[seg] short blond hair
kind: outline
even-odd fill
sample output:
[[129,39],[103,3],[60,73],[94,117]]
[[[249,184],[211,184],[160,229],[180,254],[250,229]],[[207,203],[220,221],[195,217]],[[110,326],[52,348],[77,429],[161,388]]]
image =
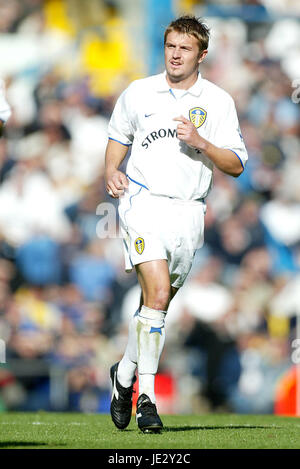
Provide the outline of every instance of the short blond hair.
[[207,49],[209,42],[210,31],[206,24],[202,22],[200,18],[193,16],[185,15],[187,16],[182,16],[175,20],[170,23],[166,29],[164,35],[164,44],[166,44],[168,34],[173,31],[184,34],[190,35],[196,38],[198,42],[199,48],[199,53]]

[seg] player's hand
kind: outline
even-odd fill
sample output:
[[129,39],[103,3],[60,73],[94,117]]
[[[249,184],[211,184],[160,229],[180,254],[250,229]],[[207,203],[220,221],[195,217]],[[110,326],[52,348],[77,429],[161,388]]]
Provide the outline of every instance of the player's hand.
[[128,180],[125,174],[122,172],[118,170],[114,170],[106,175],[106,189],[109,195],[113,198],[117,198],[121,197],[124,193],[125,189],[129,188],[128,187]]
[[198,133],[196,128],[192,122],[181,115],[181,116],[175,118],[172,120],[180,122],[177,126],[177,135],[178,139],[184,142],[188,145],[194,148],[199,148],[201,143],[201,138],[199,134]]

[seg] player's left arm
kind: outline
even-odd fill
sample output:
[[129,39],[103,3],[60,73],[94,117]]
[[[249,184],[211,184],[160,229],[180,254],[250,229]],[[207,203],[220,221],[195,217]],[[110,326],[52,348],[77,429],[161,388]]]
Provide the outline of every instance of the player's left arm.
[[188,145],[200,151],[211,160],[218,169],[225,173],[234,177],[238,177],[243,171],[243,167],[240,160],[235,153],[231,150],[217,147],[207,140],[200,136],[194,124],[183,116],[180,116],[173,119],[179,122],[177,129],[177,135],[178,139],[184,142]]

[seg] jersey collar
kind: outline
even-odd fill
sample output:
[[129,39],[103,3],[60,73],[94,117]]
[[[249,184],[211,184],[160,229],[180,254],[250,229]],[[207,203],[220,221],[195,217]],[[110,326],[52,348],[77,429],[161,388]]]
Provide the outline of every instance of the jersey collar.
[[[201,94],[202,88],[202,79],[201,74],[202,73],[198,72],[198,77],[196,82],[195,82],[193,86],[188,89],[187,92],[188,93],[194,96],[198,96]],[[158,81],[157,91],[162,92],[169,92],[170,88],[170,87],[166,79],[166,71],[158,75],[159,80]]]

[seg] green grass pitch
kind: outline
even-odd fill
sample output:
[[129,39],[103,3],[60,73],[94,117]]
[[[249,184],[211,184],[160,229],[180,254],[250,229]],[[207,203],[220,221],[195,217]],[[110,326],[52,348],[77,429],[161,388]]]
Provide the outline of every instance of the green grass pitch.
[[138,430],[133,416],[129,427],[122,431],[116,429],[112,423],[109,415],[53,413],[40,412],[36,413],[0,413],[0,449],[11,448],[67,449],[71,448],[82,449],[94,448],[105,449],[262,449],[300,449],[300,419],[265,415],[261,416],[255,415],[213,414],[186,416],[166,415],[162,417],[164,424],[164,431],[160,434],[143,434]]

